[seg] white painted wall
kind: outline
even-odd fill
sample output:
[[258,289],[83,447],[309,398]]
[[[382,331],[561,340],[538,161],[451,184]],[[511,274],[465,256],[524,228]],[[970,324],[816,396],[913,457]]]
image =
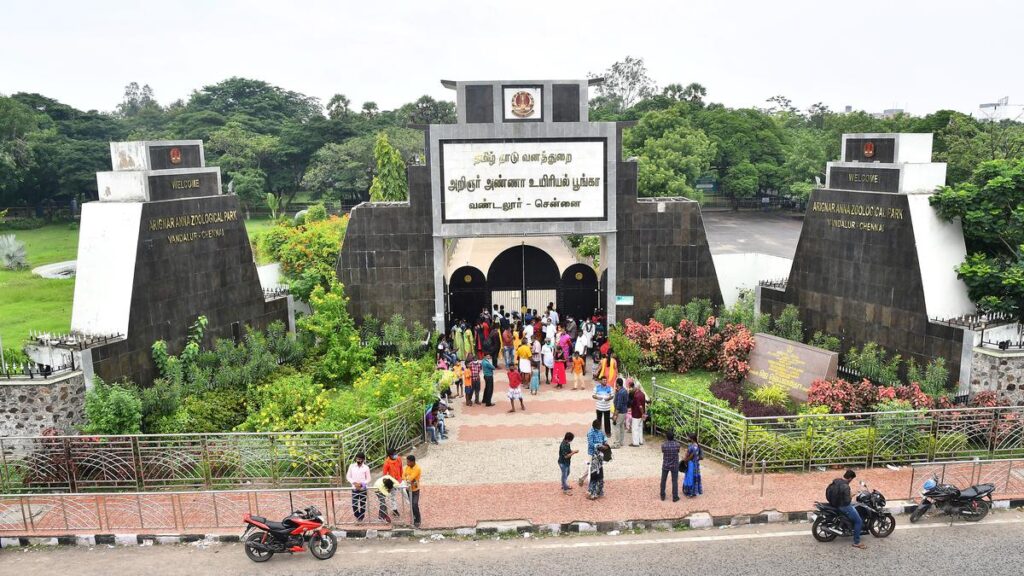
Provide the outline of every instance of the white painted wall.
[[272,263],[256,267],[261,286],[263,289],[274,288],[282,285],[281,276],[280,263]]
[[96,177],[100,202],[142,202],[148,199],[148,187],[147,172],[137,171],[124,171],[120,172],[97,172]]
[[904,193],[932,193],[945,184],[947,164],[943,163],[926,163],[916,164],[912,163],[902,165],[899,192]]
[[139,203],[115,203],[91,202],[83,205],[79,238],[77,274],[71,326],[73,331],[94,335],[127,334],[139,232],[143,205]]
[[525,244],[539,248],[553,258],[561,275],[571,265],[578,263],[575,255],[563,239],[558,236],[540,236],[520,237],[498,237],[458,238],[453,241],[457,243],[447,263],[445,277],[449,278],[459,268],[463,266],[473,266],[479,269],[486,276],[495,258],[504,251],[510,248]]
[[940,219],[936,212],[929,204],[927,194],[907,195],[910,209],[928,316],[941,318],[954,317],[975,312],[975,308],[968,296],[966,285],[958,279],[954,269],[965,259],[966,250],[960,221],[946,222]]
[[788,278],[793,260],[767,254],[757,253],[741,253],[737,254],[722,254],[712,255],[725,306],[732,306],[738,299],[741,289],[755,289],[760,280]]

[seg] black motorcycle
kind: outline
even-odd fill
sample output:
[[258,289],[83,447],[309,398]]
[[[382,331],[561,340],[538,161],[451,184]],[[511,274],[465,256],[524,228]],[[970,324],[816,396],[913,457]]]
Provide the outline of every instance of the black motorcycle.
[[982,520],[989,512],[992,506],[992,494],[996,486],[990,483],[974,485],[961,491],[953,485],[940,483],[934,473],[923,485],[922,494],[922,502],[910,516],[911,523],[916,523],[933,507],[950,516],[957,516],[966,521],[975,522]]
[[[873,537],[882,538],[887,537],[894,531],[896,523],[893,515],[885,511],[886,499],[878,490],[868,490],[866,483],[861,482],[861,489],[853,503],[854,507],[863,521],[862,534],[870,533]],[[841,536],[847,537],[853,535],[853,522],[843,511],[828,504],[815,502],[816,512],[812,527],[812,534],[818,542],[830,542]]]

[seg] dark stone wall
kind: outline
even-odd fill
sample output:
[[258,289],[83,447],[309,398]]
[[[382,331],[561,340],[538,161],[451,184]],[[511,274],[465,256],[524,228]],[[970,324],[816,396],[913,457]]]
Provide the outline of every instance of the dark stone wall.
[[466,109],[466,123],[494,123],[494,105],[493,101],[494,93],[494,88],[490,85],[468,85],[465,87]]
[[[616,317],[619,322],[629,317],[643,322],[653,314],[657,304],[684,304],[695,298],[707,298],[718,304],[723,302],[698,202],[669,199],[660,199],[664,207],[663,213],[658,211],[659,199],[637,199],[637,164],[633,162],[619,162],[617,166],[617,243],[616,258],[618,295],[633,295],[634,306],[618,306]],[[673,278],[673,294],[664,295],[665,278]],[[615,295],[608,294],[609,305],[613,305]]]
[[[787,304],[798,306],[806,334],[820,330],[841,338],[844,352],[872,341],[921,365],[936,357],[945,357],[952,379],[959,374],[963,330],[929,322],[908,199],[905,195],[821,189],[811,195],[785,293],[765,287],[761,288],[761,312],[778,315]],[[871,215],[842,214],[845,206],[871,206]]]
[[[188,329],[198,316],[203,315],[209,319],[205,339],[208,345],[218,338],[232,338],[232,324],[237,322],[243,333],[246,326],[261,330],[274,320],[287,321],[287,299],[265,302],[237,197],[232,195],[158,202],[144,203],[136,260],[127,340],[93,349],[94,372],[108,382],[127,377],[146,387],[157,376],[151,355],[151,345],[158,340],[166,340],[171,354],[179,353],[184,345]],[[150,220],[197,214],[204,214],[221,213],[221,220],[193,226],[151,230]],[[199,233],[196,239],[172,243],[169,239],[174,235]]]
[[409,322],[420,321],[425,326],[431,326],[434,310],[434,277],[431,196],[429,168],[425,166],[414,166],[408,169],[409,203],[381,204],[363,203],[353,209],[337,264],[337,274],[350,299],[349,308],[351,315],[359,322],[367,313],[383,320],[398,312]]

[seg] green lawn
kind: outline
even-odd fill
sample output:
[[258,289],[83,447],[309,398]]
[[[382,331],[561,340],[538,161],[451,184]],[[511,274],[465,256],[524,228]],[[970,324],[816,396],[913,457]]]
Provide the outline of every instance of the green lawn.
[[[719,373],[702,370],[692,370],[684,374],[668,372],[660,372],[653,374],[657,385],[667,388],[692,396],[704,399],[710,396],[709,387],[721,378]],[[645,384],[649,385],[649,380],[645,380]]]
[[[44,279],[32,274],[30,270],[15,272],[0,269],[0,338],[6,347],[20,346],[28,336],[30,330],[60,332],[69,332],[74,290],[74,279],[58,280]],[[0,234],[15,234],[16,238],[25,244],[30,267],[77,259],[78,230],[67,224],[46,226],[35,230],[15,231],[0,231]],[[274,222],[269,219],[254,219],[245,222],[250,238],[257,232],[269,228]]]

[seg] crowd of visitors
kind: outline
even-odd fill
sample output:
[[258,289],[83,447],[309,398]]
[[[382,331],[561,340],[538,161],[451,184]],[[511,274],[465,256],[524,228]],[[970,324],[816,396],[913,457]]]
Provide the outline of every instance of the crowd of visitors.
[[601,377],[614,383],[617,372],[617,362],[608,348],[604,314],[596,309],[591,317],[579,319],[569,316],[563,320],[551,302],[542,315],[536,309],[506,312],[504,306],[496,305],[490,310],[485,308],[474,321],[459,320],[455,322],[448,333],[439,339],[436,356],[438,369],[454,371],[455,389],[450,396],[465,399],[466,405],[481,404],[487,407],[494,406],[494,375],[503,366],[508,378],[507,397],[511,404],[510,412],[515,412],[517,400],[520,410],[525,411],[524,386],[532,396],[538,393],[542,382],[562,390],[568,383],[568,374],[572,374],[574,390],[583,389],[588,356],[594,355],[594,365],[601,367]]

